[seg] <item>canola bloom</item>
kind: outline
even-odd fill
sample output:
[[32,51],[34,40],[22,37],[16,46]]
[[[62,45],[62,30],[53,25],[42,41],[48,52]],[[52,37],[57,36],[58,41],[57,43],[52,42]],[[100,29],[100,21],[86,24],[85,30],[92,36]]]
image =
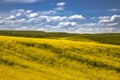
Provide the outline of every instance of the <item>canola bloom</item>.
[[91,41],[87,42],[83,41],[77,41],[67,40],[63,38],[61,39],[57,39],[37,38],[32,38],[16,37],[4,36],[0,36],[0,80],[120,80],[120,45],[104,44]]

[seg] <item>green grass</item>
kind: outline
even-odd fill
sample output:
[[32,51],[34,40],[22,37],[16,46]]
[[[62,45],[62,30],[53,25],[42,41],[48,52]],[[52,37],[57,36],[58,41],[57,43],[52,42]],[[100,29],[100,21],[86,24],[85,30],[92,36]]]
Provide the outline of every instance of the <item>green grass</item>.
[[[40,34],[44,36],[45,37],[38,36],[38,35],[40,35],[35,32],[32,32],[37,35],[37,38],[31,34],[31,36],[26,35],[22,37],[22,35],[20,32],[18,37],[12,37],[16,35],[15,33],[11,35],[7,36],[3,36],[2,31],[0,38],[0,80],[120,80],[120,55],[119,34],[96,34],[92,35],[88,34],[79,35],[79,34],[55,33],[48,34],[43,32],[43,33],[49,35],[47,36]],[[58,35],[62,34],[62,36]],[[5,35],[6,31],[4,34]]]

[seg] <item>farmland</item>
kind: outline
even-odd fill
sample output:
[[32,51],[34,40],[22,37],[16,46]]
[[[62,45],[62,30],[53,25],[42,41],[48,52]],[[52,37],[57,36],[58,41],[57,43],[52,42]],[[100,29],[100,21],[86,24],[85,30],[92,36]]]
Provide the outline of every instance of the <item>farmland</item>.
[[0,31],[0,80],[120,80],[120,35],[119,33],[107,34],[78,34],[58,33],[50,33],[35,31]]

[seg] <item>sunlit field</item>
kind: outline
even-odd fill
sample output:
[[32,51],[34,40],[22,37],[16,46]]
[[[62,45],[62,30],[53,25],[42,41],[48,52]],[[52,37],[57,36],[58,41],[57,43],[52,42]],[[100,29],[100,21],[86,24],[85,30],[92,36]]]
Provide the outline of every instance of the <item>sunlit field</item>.
[[28,33],[26,36],[18,35],[7,35],[6,37],[5,33],[1,32],[0,41],[0,80],[120,80],[120,34],[114,34],[88,35],[80,34],[82,35],[76,34],[77,35],[71,34],[60,33],[56,35],[55,34],[55,33],[48,33],[54,36],[45,36],[46,32],[43,36],[36,35],[38,36],[31,36],[32,34],[28,36]]

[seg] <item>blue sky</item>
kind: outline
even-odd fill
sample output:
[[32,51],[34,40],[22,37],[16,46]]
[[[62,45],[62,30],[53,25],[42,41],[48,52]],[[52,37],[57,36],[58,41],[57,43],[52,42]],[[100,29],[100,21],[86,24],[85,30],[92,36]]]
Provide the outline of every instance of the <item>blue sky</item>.
[[120,32],[120,0],[0,0],[0,30],[36,30],[52,32],[60,32],[79,33],[105,33]]

